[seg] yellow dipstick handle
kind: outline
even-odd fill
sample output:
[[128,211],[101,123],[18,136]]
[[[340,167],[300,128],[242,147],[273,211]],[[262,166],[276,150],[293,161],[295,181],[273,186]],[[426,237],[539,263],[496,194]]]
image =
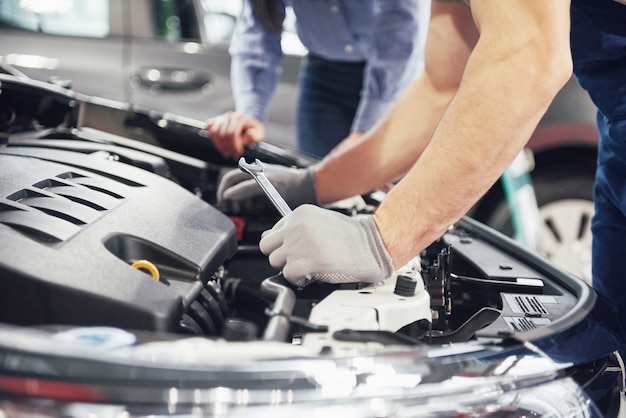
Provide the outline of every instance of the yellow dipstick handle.
[[158,268],[152,262],[145,260],[137,260],[131,264],[131,268],[132,267],[136,269],[142,269],[147,270],[154,280],[159,281],[160,277],[160,274]]

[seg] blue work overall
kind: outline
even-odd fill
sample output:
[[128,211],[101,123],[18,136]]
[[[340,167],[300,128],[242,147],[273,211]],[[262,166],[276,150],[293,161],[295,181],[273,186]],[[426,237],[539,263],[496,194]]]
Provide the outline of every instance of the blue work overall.
[[597,120],[600,137],[598,156],[598,166],[594,191],[595,213],[592,223],[593,243],[592,274],[593,286],[598,294],[608,299],[613,308],[613,314],[622,322],[622,329],[626,331],[626,6],[612,0],[573,0],[571,7],[572,24],[571,45],[575,73],[582,87],[587,90],[598,109]]

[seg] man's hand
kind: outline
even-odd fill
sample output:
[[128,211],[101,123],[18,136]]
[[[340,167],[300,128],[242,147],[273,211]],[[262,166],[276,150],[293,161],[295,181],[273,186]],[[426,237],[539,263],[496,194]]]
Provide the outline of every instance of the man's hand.
[[243,153],[245,145],[262,141],[265,139],[265,125],[257,119],[233,112],[228,112],[208,120],[206,128],[209,134],[211,140],[219,152],[225,157],[234,159],[240,157]]
[[[264,174],[282,196],[291,208],[307,203],[312,204],[318,204],[313,172],[313,166],[301,169],[272,164],[264,164]],[[217,192],[217,204],[231,203],[244,204],[258,199],[258,196],[265,196],[263,190],[249,174],[238,170],[233,170],[226,173],[220,181]]]
[[390,277],[394,270],[393,262],[385,247],[372,217],[351,217],[332,211],[304,204],[282,219],[270,230],[264,232],[260,244],[261,251],[269,257],[270,264],[275,268],[282,269],[285,279],[296,286],[303,287],[312,282],[317,281],[329,283],[367,282],[372,283],[381,281]]

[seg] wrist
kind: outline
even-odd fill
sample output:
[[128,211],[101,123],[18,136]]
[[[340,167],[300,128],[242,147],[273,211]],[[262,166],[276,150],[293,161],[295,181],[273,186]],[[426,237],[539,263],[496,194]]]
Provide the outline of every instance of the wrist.
[[315,177],[314,166],[310,166],[305,169],[305,177],[303,186],[308,191],[307,195],[304,200],[307,200],[303,203],[312,203],[318,206],[321,206],[321,204],[317,190],[316,182]]
[[372,217],[378,229],[381,239],[393,262],[394,269],[398,269],[405,265],[427,246],[419,244],[426,241],[425,236],[429,235],[426,231],[422,231],[406,217],[406,206],[402,205],[397,209],[388,205],[384,202],[376,211]]
[[341,192],[342,183],[339,176],[330,169],[328,164],[320,163],[313,166],[311,171],[318,202],[321,205],[327,205],[342,199],[346,197],[344,193]]
[[366,216],[368,217],[359,218],[358,221],[362,226],[372,255],[382,274],[382,278],[389,278],[397,268],[382,238],[382,236],[373,216]]

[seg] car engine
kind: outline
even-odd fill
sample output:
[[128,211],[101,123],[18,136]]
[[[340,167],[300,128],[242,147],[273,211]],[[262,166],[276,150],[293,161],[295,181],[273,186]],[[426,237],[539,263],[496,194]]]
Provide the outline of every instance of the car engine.
[[[312,285],[302,289],[293,288],[258,250],[259,235],[279,218],[266,204],[245,208],[222,208],[215,203],[215,191],[221,174],[236,168],[235,162],[222,159],[213,149],[201,124],[171,115],[158,114],[79,95],[57,86],[0,76],[0,127],[3,134],[0,145],[0,278],[0,323],[39,327],[108,326],[161,335],[190,335],[238,341],[266,340],[301,344],[337,354],[356,345],[423,344],[540,336],[556,322],[574,320],[583,314],[585,287],[572,277],[558,282],[545,273],[554,267],[535,260],[513,241],[464,218],[404,268],[374,284]],[[287,165],[302,166],[312,163],[300,154],[264,143],[246,151],[246,158]],[[372,213],[380,199],[378,191],[333,209],[350,216]]]

